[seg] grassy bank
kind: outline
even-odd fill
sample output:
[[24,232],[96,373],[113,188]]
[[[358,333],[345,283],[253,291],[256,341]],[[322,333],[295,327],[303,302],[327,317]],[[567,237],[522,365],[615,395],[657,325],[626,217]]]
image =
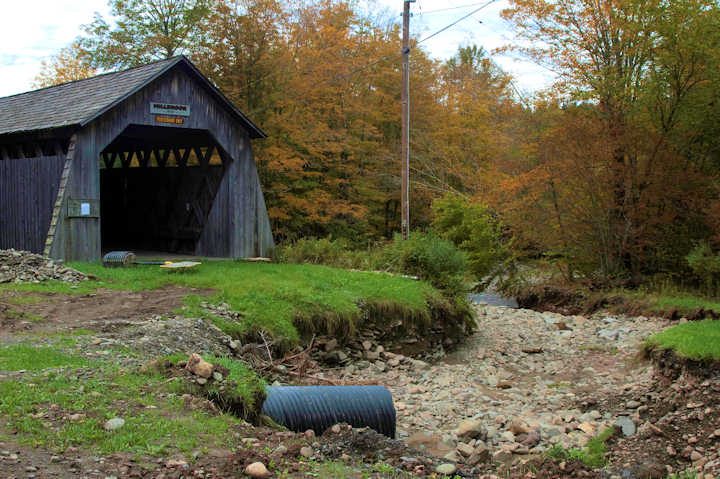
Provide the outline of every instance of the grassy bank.
[[678,316],[691,316],[700,311],[710,314],[720,315],[720,302],[688,292],[678,291],[662,291],[658,292],[648,291],[619,291],[614,293],[624,298],[626,304],[634,304],[636,307],[661,316],[667,316],[674,312]]
[[[208,299],[195,294],[186,298],[186,309],[182,314],[209,318],[230,335],[240,337],[251,335],[261,330],[267,333],[279,344],[290,346],[298,343],[301,332],[315,332],[342,335],[350,333],[368,316],[368,311],[386,311],[409,322],[429,322],[434,318],[433,309],[440,305],[451,309],[455,307],[428,283],[385,274],[342,270],[318,265],[272,264],[226,261],[209,261],[187,272],[170,272],[154,266],[141,266],[126,268],[104,268],[98,263],[73,263],[72,267],[98,278],[75,286],[57,282],[46,282],[38,284],[13,284],[0,286],[9,289],[66,293],[89,293],[99,288],[126,290],[149,290],[174,285],[216,291]],[[242,320],[236,322],[214,317],[201,309],[200,304],[204,299],[214,303],[227,303],[231,309],[242,314]]]
[[665,317],[671,319],[679,319],[683,317],[690,319],[716,318],[720,317],[720,303],[714,298],[708,298],[690,291],[667,289],[600,289],[579,281],[574,283],[562,282],[547,282],[536,284],[526,284],[502,291],[505,295],[516,298],[520,307],[542,311],[554,311],[566,314],[589,314],[602,310],[615,314],[621,314]]
[[705,321],[687,322],[670,328],[653,336],[648,339],[648,347],[658,349],[671,349],[680,357],[697,361],[714,360],[720,359],[720,321],[714,320],[703,320]]

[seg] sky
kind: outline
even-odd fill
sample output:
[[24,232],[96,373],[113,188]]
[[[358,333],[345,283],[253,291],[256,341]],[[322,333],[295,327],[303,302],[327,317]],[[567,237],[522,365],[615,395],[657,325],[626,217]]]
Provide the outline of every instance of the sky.
[[[31,90],[33,81],[41,68],[41,61],[48,58],[81,34],[81,25],[92,22],[94,13],[98,12],[107,17],[109,9],[105,0],[0,0],[0,97]],[[448,30],[423,43],[428,52],[435,58],[448,58],[461,46],[476,44],[489,51],[512,42],[513,30],[500,17],[501,10],[507,6],[507,0],[496,0],[495,2]],[[418,0],[411,4],[411,35],[423,39],[484,4],[473,0]],[[523,94],[529,94],[552,83],[552,76],[532,63],[505,55],[497,55],[493,58],[506,71],[514,75],[516,85]],[[377,0],[400,20],[403,4],[403,0]]]

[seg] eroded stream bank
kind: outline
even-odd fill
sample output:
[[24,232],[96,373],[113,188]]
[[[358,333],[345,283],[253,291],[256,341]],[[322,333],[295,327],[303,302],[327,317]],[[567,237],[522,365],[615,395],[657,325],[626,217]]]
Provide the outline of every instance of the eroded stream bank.
[[[340,381],[375,382],[387,385],[391,390],[397,406],[399,436],[413,446],[458,464],[458,472],[473,474],[493,469],[492,462],[504,464],[527,460],[557,443],[569,448],[581,448],[609,427],[616,426],[628,437],[635,435],[641,425],[640,414],[648,408],[649,397],[640,393],[649,389],[653,379],[653,365],[637,357],[645,337],[668,326],[667,320],[656,318],[599,315],[586,317],[476,304],[479,330],[452,354],[433,364],[410,360],[397,361],[397,357],[376,348],[365,352],[365,360],[329,372],[324,376]],[[637,399],[620,400],[616,398],[631,396],[637,391]]]

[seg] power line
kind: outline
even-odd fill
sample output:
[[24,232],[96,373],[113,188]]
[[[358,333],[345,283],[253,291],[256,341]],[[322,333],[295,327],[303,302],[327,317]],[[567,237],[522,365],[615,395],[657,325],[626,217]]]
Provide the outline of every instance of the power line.
[[436,36],[445,31],[478,12],[494,3],[499,0],[490,0],[474,10],[437,31],[417,42],[416,45],[418,45]]
[[484,4],[482,3],[473,3],[475,4],[471,4],[459,6],[433,10],[427,11],[420,11],[421,16],[422,15],[431,14],[448,11],[473,7]]

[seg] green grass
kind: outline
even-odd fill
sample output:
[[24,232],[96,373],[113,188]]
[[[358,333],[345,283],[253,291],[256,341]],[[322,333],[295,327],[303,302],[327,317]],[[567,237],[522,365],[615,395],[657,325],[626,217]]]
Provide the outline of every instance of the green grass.
[[[0,381],[0,410],[5,428],[10,430],[22,444],[59,450],[72,446],[79,446],[100,454],[123,452],[158,455],[175,452],[188,453],[201,447],[226,447],[233,442],[233,428],[241,423],[240,419],[229,414],[212,414],[196,410],[187,410],[181,397],[185,387],[177,379],[168,382],[166,377],[158,373],[141,374],[128,372],[110,362],[92,361],[46,347],[22,346],[2,348],[2,368],[35,370],[24,375],[23,381],[10,380]],[[106,431],[103,426],[105,421],[114,417],[122,417],[126,422],[123,427],[114,431]],[[76,413],[85,415],[77,420],[70,420],[69,416]]]
[[0,297],[0,299],[4,302],[11,305],[20,305],[41,303],[42,302],[47,301],[47,298],[41,296],[29,295],[25,295],[23,296],[4,296]]
[[672,308],[687,312],[691,312],[700,308],[720,312],[720,302],[691,296],[658,296],[656,299],[656,303],[659,308],[664,310]]
[[428,299],[441,301],[441,294],[427,283],[394,276],[367,272],[349,271],[316,265],[272,264],[211,260],[183,274],[174,273],[155,267],[105,268],[99,263],[71,263],[72,267],[95,276],[97,280],[83,282],[75,286],[53,281],[36,284],[1,285],[0,289],[11,289],[26,291],[86,294],[101,287],[122,290],[146,290],[176,285],[217,291],[209,300],[214,303],[226,302],[233,310],[244,314],[241,322],[224,321],[201,310],[199,303],[203,299],[196,295],[187,298],[184,314],[208,317],[226,332],[236,337],[250,335],[262,330],[270,334],[276,341],[290,345],[297,343],[299,336],[298,330],[344,334],[353,331],[363,316],[362,305],[391,305],[411,321],[430,321]]
[[648,289],[639,291],[617,290],[607,293],[608,296],[616,295],[624,299],[624,301],[630,304],[639,304],[645,311],[663,314],[669,311],[676,310],[681,314],[690,314],[700,309],[712,311],[720,314],[720,303],[711,298],[704,297],[693,292],[667,286],[659,286],[658,289]]
[[575,461],[584,463],[588,466],[596,469],[605,466],[607,462],[605,455],[607,451],[606,441],[614,434],[614,428],[611,427],[606,429],[596,437],[590,440],[584,449],[570,448],[564,448],[561,444],[556,444],[549,449],[547,453],[552,459],[563,461]]
[[38,315],[32,313],[20,311],[12,309],[9,309],[5,311],[6,318],[15,321],[23,321],[42,322],[46,319]]
[[88,365],[89,361],[84,358],[73,355],[62,350],[50,347],[37,347],[26,344],[17,344],[13,345],[0,346],[0,370],[10,371],[27,370],[40,370],[50,368],[57,368],[69,366],[79,367]]
[[652,336],[647,341],[648,346],[663,349],[672,349],[677,354],[682,357],[694,360],[707,360],[720,359],[720,321],[712,320],[704,320],[680,324]]
[[672,474],[667,476],[667,479],[698,479],[698,473],[694,470],[690,469],[690,470]]

